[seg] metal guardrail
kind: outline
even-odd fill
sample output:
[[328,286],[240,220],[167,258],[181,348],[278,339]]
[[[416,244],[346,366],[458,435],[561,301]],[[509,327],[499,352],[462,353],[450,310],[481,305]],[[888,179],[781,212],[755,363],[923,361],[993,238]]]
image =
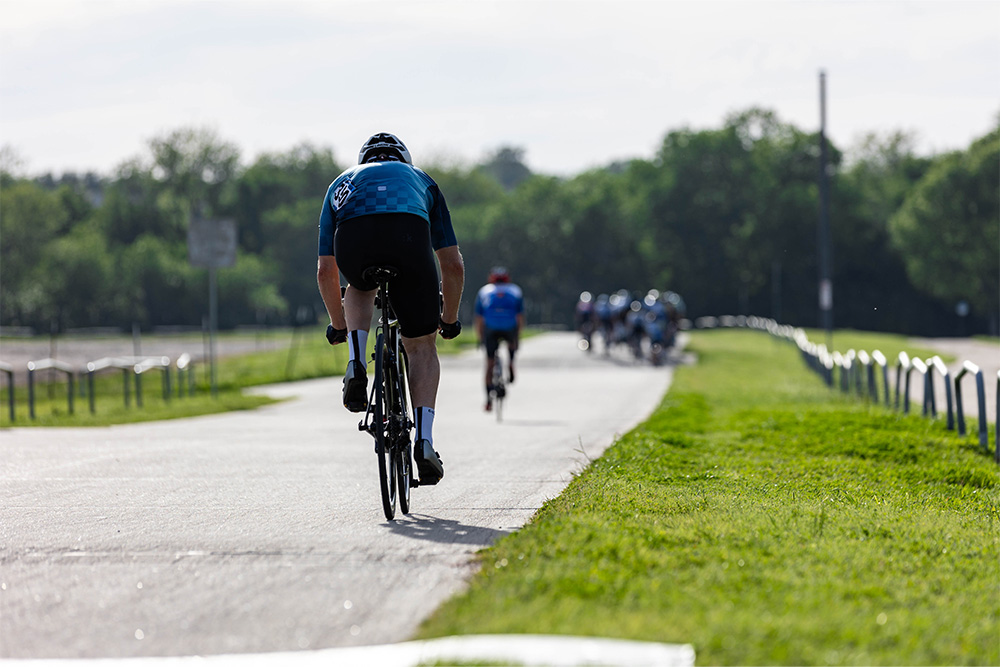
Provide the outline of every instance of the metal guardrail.
[[[86,396],[90,413],[96,414],[95,375],[109,369],[121,371],[122,379],[122,393],[125,407],[129,409],[134,394],[137,407],[143,407],[143,393],[142,378],[145,373],[156,370],[161,372],[164,401],[169,401],[173,395],[171,368],[176,367],[178,380],[177,395],[181,398],[185,392],[183,377],[187,378],[187,396],[193,396],[195,392],[195,360],[186,352],[180,356],[174,365],[168,357],[107,357],[88,362],[79,372],[70,364],[51,358],[27,362],[28,380],[28,407],[30,420],[36,419],[35,373],[39,371],[53,370],[66,374],[67,388],[67,404],[69,413],[74,415],[74,389],[77,383],[77,377],[86,374],[86,385],[80,377],[79,388],[81,397]],[[8,377],[8,389],[7,396],[10,421],[16,421],[15,398],[16,388],[14,367],[10,364],[0,361],[0,371]]]
[[28,376],[29,400],[29,415],[32,420],[36,418],[35,411],[35,383],[34,378],[37,371],[47,370],[52,369],[66,374],[68,388],[67,397],[69,414],[74,414],[74,408],[73,392],[74,384],[74,372],[72,366],[64,362],[54,359],[49,358],[37,361],[31,361],[27,362]]
[[[952,383],[950,373],[946,365],[940,357],[935,355],[931,361],[931,373],[935,370],[940,374],[943,380],[945,392],[947,416],[947,426],[948,430],[955,430],[954,404],[953,400]],[[929,380],[931,401],[932,416],[936,416],[934,412],[934,392],[932,384],[933,378]]]
[[[962,379],[969,374],[975,377],[978,406],[978,436],[980,445],[989,453],[989,439],[984,376],[977,365],[969,361],[964,361],[962,370],[952,379],[946,364],[937,356],[924,360],[909,357],[905,352],[900,352],[895,364],[894,405],[890,398],[890,378],[888,361],[880,351],[867,352],[850,350],[847,354],[829,353],[825,345],[812,343],[802,329],[779,324],[767,318],[723,316],[718,318],[702,318],[695,323],[699,328],[730,327],[744,327],[762,330],[796,344],[806,364],[816,372],[832,389],[835,385],[835,370],[838,375],[840,391],[847,393],[854,389],[857,394],[874,403],[879,403],[878,394],[876,364],[881,370],[883,399],[886,406],[909,414],[911,398],[910,385],[912,372],[918,372],[923,383],[922,412],[924,417],[937,418],[937,404],[934,378],[936,373],[941,376],[944,389],[947,430],[956,430],[960,436],[966,435],[962,390]],[[1000,465],[1000,370],[997,374],[995,441],[994,460]]]
[[135,375],[136,400],[138,408],[143,406],[142,378],[143,374],[151,370],[158,370],[162,371],[162,376],[163,396],[164,400],[169,402],[171,395],[170,366],[172,361],[166,356],[157,358],[146,358],[135,364],[133,368]]
[[187,375],[187,388],[189,397],[195,393],[195,364],[193,359],[190,354],[184,353],[178,358],[176,363],[177,375],[177,384],[178,398],[183,396],[185,387],[184,376]]
[[88,376],[89,398],[89,404],[91,413],[96,413],[94,381],[95,375],[105,369],[116,369],[121,371],[123,391],[124,404],[127,409],[130,405],[130,384],[129,371],[133,365],[124,358],[110,357],[106,357],[90,362],[88,362],[86,366]]
[[[888,372],[888,362],[882,351],[876,350],[872,354],[872,360],[882,369],[882,374],[884,401],[886,407],[890,405],[889,377]],[[870,376],[873,387],[872,396],[877,403],[877,390],[874,389],[875,380],[873,376]]]
[[3,372],[7,377],[8,391],[9,417],[11,422],[15,422],[15,409],[14,388],[15,384],[14,369],[11,365],[0,361],[0,372]]
[[[985,383],[983,373],[977,365],[969,361],[964,361],[962,370],[955,377],[955,390],[956,394],[958,431],[959,435],[966,435],[966,429],[961,390],[962,386],[961,381],[967,374],[975,377],[978,403],[979,425],[978,435],[981,447],[988,448],[988,431],[986,415]],[[1000,443],[997,447],[998,455],[998,462],[1000,462]],[[997,384],[1000,385],[1000,379]]]

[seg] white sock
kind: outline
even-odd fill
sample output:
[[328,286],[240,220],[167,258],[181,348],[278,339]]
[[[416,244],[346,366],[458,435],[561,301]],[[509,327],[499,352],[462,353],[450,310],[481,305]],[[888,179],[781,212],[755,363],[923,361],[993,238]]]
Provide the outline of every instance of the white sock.
[[369,332],[366,330],[354,330],[349,332],[349,361],[360,361],[367,371],[366,349],[367,343],[367,339]]
[[416,426],[416,440],[427,439],[433,446],[433,436],[432,434],[435,411],[433,408],[425,407],[417,407],[414,411]]

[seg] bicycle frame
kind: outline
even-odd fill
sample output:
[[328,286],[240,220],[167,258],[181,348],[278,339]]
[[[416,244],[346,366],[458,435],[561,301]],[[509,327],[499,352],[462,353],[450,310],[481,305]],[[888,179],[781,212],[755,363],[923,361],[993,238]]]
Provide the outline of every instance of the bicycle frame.
[[399,328],[388,297],[388,282],[398,273],[390,267],[374,267],[368,277],[379,284],[375,305],[381,311],[376,330],[376,342],[372,358],[374,362],[374,381],[370,391],[367,411],[359,424],[359,430],[367,432],[374,438],[379,461],[380,483],[384,514],[389,521],[394,518],[398,491],[399,507],[404,514],[409,514],[411,487],[418,485],[412,478],[412,447],[410,433],[414,425],[409,412],[408,383],[406,354],[400,339]]

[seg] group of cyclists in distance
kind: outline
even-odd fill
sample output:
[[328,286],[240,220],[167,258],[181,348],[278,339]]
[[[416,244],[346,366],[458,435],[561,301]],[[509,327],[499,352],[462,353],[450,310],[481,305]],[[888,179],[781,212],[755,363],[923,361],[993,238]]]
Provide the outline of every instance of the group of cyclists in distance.
[[661,365],[667,361],[670,349],[674,347],[686,310],[683,298],[676,292],[651,289],[644,294],[623,289],[611,294],[600,294],[595,297],[590,291],[580,293],[575,310],[575,326],[581,337],[579,344],[580,348],[591,353],[595,347],[595,339],[600,339],[603,354],[610,355],[615,348],[623,348],[635,361],[647,361],[654,365]]

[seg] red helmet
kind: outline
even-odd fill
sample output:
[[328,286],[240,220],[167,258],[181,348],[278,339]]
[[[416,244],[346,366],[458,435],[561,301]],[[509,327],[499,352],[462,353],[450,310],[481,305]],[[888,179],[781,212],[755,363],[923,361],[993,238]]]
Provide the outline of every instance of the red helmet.
[[510,279],[508,271],[505,267],[497,266],[491,269],[489,276],[489,283],[507,283]]

